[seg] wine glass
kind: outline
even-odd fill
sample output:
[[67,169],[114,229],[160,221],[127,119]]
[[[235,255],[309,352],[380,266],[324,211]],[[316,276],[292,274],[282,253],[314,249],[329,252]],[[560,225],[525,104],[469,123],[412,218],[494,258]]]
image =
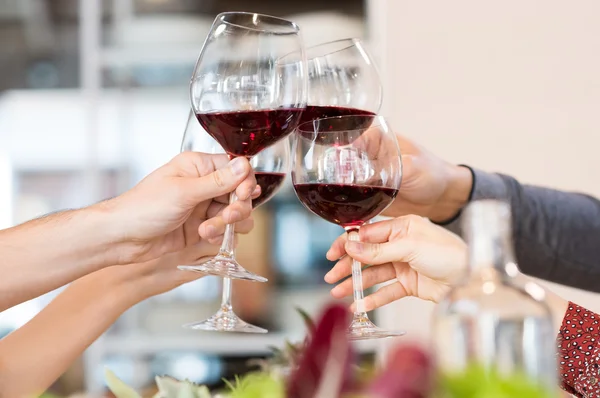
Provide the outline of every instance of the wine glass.
[[372,58],[362,42],[354,37],[320,44],[306,49],[306,53],[308,69],[307,75],[308,91],[307,107],[302,116],[301,123],[321,118],[348,115],[375,115],[380,109],[382,102],[382,87],[379,75]]
[[[293,22],[262,14],[239,12],[227,12],[218,15],[212,26],[194,70],[190,87],[192,108],[200,124],[223,148],[231,158],[242,156],[250,158],[292,133],[297,126],[306,104],[306,60],[299,28]],[[245,270],[235,259],[233,249],[234,227],[228,224],[222,247],[216,257],[202,265],[201,272],[218,276],[264,282],[268,279]],[[187,266],[186,270],[201,271],[198,266]],[[232,192],[230,202],[236,201],[236,196]]]
[[[290,162],[290,151],[289,138],[281,140],[252,157],[250,162],[254,169],[257,182],[261,189],[260,196],[252,200],[252,205],[254,209],[263,204],[273,197],[282,185],[289,170]],[[233,310],[231,301],[232,289],[232,279],[224,276],[223,283],[222,298],[220,309],[213,315],[205,320],[184,325],[184,327],[197,330],[257,333],[266,333],[267,330],[247,323],[237,316]],[[181,151],[193,151],[216,154],[225,153],[220,144],[204,131],[197,121],[193,112],[191,111],[188,119],[181,146]],[[204,263],[192,266],[199,272],[204,272]],[[231,251],[235,259],[235,247]],[[179,266],[184,269],[189,266]]]
[[[397,140],[383,117],[372,115],[349,115],[319,119],[301,124],[296,131],[293,150],[292,180],[296,194],[306,208],[323,219],[341,226],[346,230],[349,240],[359,241],[359,228],[366,222],[379,214],[392,203],[399,190],[402,176],[402,164]],[[365,310],[362,279],[361,263],[355,260],[352,263],[352,277],[354,292],[355,311],[349,330],[350,338],[354,340],[379,338],[404,335],[404,332],[384,330],[374,325],[369,319]]]

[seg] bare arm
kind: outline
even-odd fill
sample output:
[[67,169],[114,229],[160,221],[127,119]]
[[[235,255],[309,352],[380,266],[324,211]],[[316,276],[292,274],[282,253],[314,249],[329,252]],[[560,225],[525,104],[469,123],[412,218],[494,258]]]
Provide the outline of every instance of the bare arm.
[[60,212],[5,230],[0,231],[0,293],[0,311],[1,311],[55,289],[83,276],[109,265],[118,263],[118,246],[111,236],[111,229],[107,214],[99,204],[86,209]]
[[215,255],[217,246],[202,244],[187,251],[185,258],[179,253],[169,254],[160,259],[129,266],[114,266],[103,269],[74,282],[30,322],[0,341],[0,398],[16,398],[37,396],[49,387],[71,364],[92,343],[117,320],[119,316],[129,308],[148,297],[162,293],[191,280],[198,278],[200,274],[178,271],[176,265],[207,255]]
[[[60,212],[0,232],[0,311],[64,285],[83,276],[108,266],[143,262],[156,259],[167,253],[172,253],[199,242],[201,238],[213,242],[221,238],[227,223],[245,222],[251,213],[251,196],[257,184],[246,158],[237,158],[228,163],[226,155],[210,155],[198,153],[186,153],[180,155],[148,176],[135,187],[116,198],[83,209]],[[226,207],[228,195],[234,190],[240,200]]]

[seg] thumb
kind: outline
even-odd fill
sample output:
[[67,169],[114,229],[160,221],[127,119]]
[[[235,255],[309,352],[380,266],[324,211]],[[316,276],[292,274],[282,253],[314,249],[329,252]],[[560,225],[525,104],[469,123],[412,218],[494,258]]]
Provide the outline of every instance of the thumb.
[[401,240],[398,240],[393,242],[379,243],[373,244],[354,241],[350,241],[346,242],[345,248],[348,255],[354,259],[367,264],[378,265],[393,262],[409,262],[414,253],[407,243]]
[[230,161],[227,166],[202,177],[185,178],[184,189],[184,198],[195,204],[224,195],[233,191],[248,177],[252,170],[249,161],[244,157],[237,157]]

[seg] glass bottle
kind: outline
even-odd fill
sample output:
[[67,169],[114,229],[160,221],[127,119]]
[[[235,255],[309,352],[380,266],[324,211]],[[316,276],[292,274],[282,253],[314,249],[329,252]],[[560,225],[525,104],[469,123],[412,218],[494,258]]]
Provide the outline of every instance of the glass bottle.
[[487,379],[493,374],[501,378],[525,380],[553,393],[558,390],[555,334],[550,309],[546,303],[544,290],[534,282],[518,283],[515,277],[518,273],[513,254],[510,206],[506,203],[494,200],[482,200],[471,203],[465,211],[462,229],[468,244],[468,272],[463,281],[451,290],[448,296],[438,305],[434,317],[434,340],[438,362],[443,372],[447,374],[484,374]]

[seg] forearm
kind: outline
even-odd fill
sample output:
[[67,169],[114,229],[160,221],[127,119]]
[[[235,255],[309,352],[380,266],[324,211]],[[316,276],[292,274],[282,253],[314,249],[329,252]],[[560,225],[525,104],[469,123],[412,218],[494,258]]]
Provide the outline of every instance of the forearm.
[[108,268],[74,282],[30,322],[0,341],[0,397],[17,398],[35,396],[49,387],[92,342],[96,339],[128,308],[138,301],[126,288],[121,278],[115,279]]
[[[600,285],[596,282],[600,276],[600,246],[597,241],[600,231],[600,201],[587,195],[565,192],[521,184],[513,178],[504,175],[492,174],[474,170],[475,179],[472,200],[489,198],[506,200],[510,202],[513,214],[513,229],[516,258],[520,268],[526,274],[563,284],[593,291],[600,291]],[[445,227],[460,233],[460,217]]]
[[68,211],[52,214],[0,232],[0,307],[0,311],[50,291],[106,266],[119,263],[118,247],[111,235],[110,216],[100,203],[85,209]]

